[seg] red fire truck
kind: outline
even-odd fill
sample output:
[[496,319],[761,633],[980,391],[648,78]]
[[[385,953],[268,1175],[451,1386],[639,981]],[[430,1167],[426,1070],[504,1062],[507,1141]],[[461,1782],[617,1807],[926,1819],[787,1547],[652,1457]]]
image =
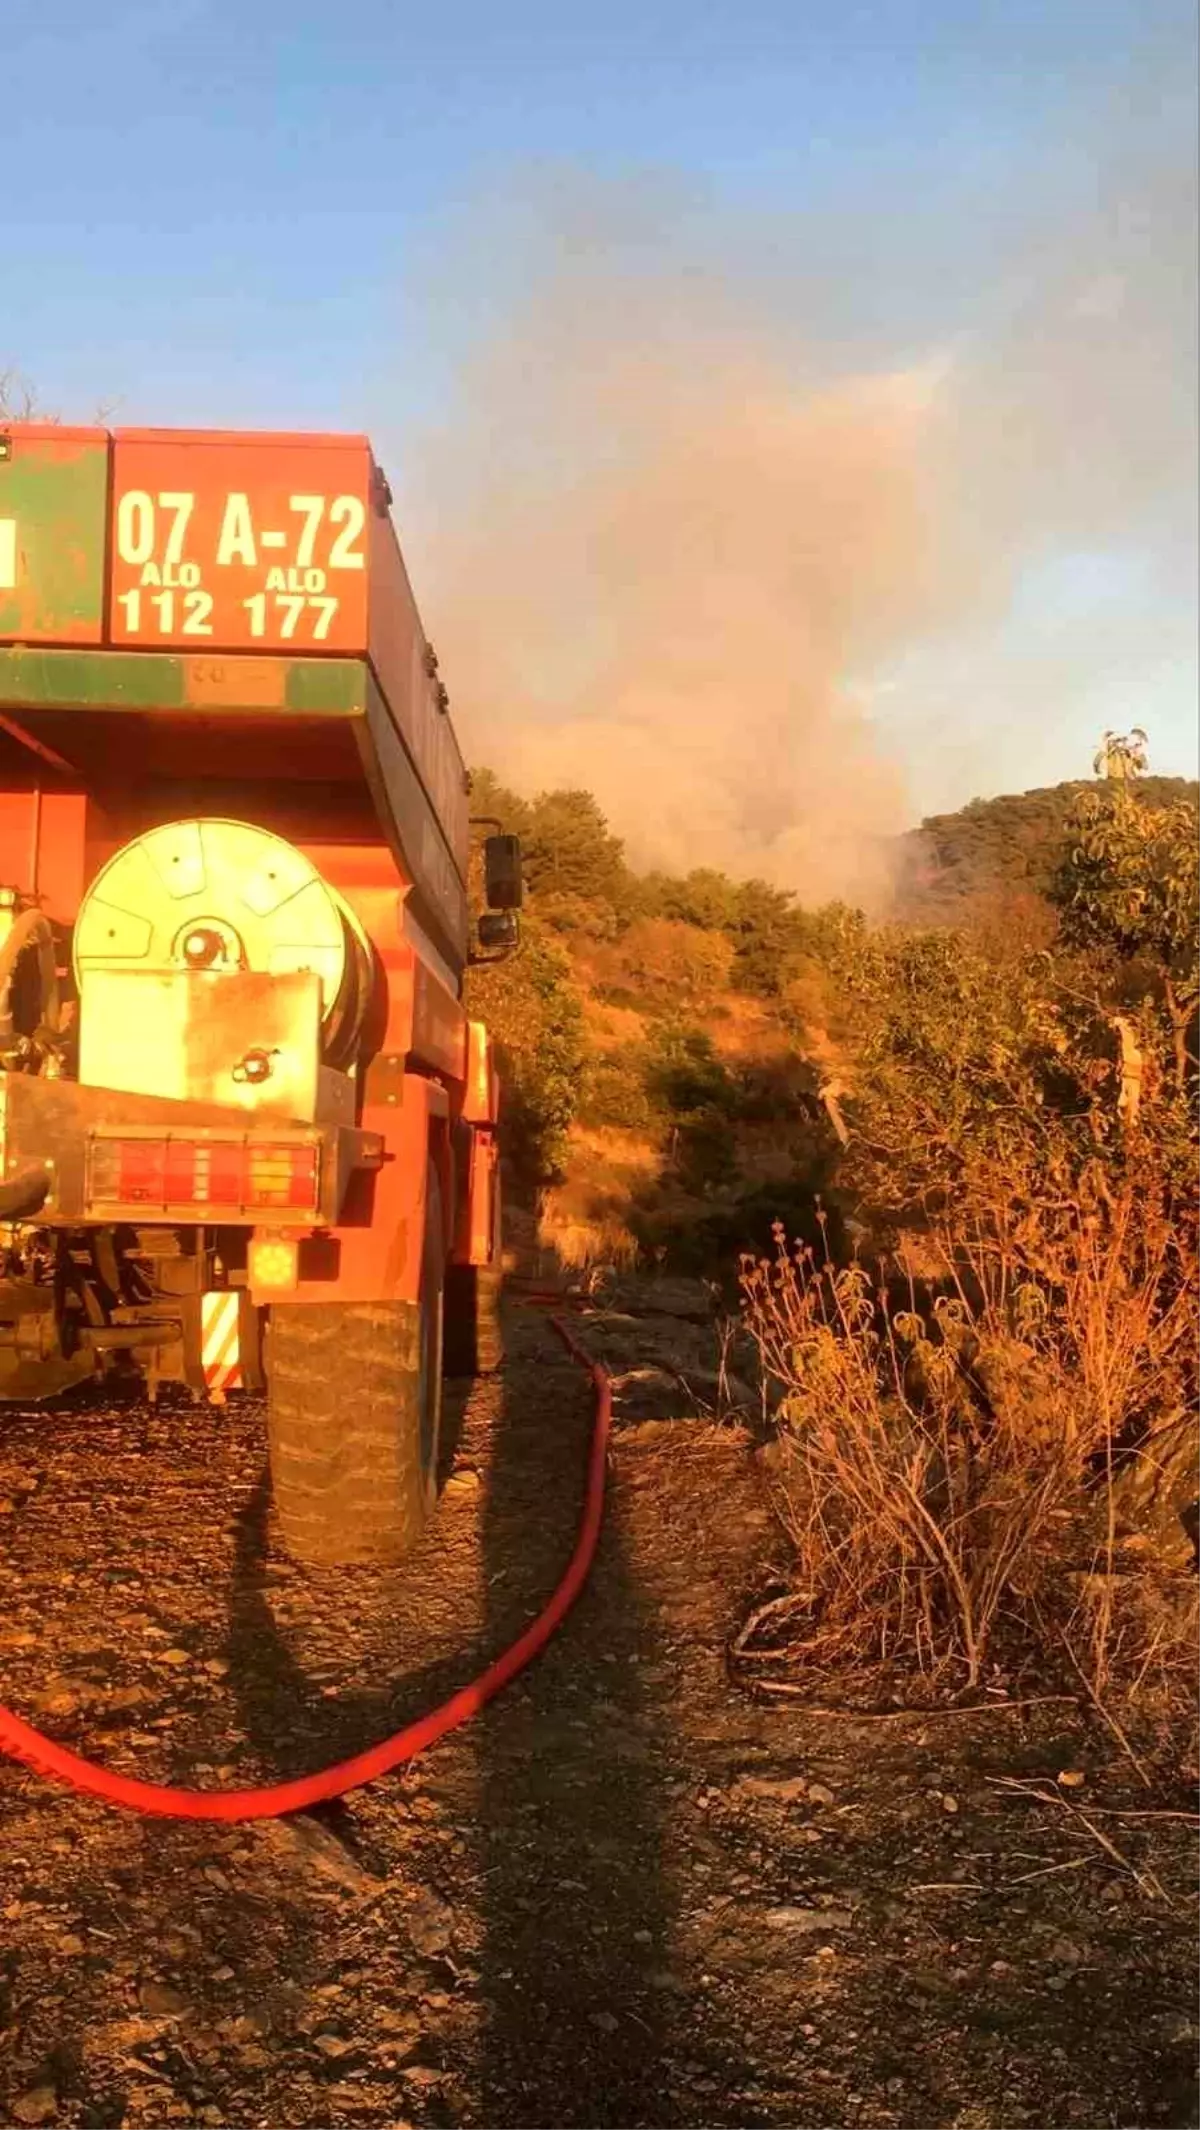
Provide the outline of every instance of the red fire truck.
[[98,1377],[137,1371],[151,1397],[168,1381],[210,1397],[266,1388],[274,1500],[285,1544],[304,1562],[336,1564],[395,1557],[413,1543],[435,1499],[443,1360],[458,1372],[497,1366],[500,1227],[496,1073],[486,1031],[461,1004],[468,959],[515,946],[522,882],[516,841],[492,835],[484,845],[487,913],[472,929],[468,911],[469,785],[433,652],[422,631],[390,515],[390,492],[365,438],[20,426],[0,427],[0,1398],[28,1404]]

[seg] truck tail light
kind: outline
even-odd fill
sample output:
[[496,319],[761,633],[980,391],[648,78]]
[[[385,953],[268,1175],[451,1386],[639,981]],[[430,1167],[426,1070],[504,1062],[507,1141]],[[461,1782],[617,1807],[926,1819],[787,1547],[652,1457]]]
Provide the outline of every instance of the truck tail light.
[[96,1133],[89,1142],[88,1201],[93,1210],[108,1207],[186,1213],[193,1217],[254,1214],[274,1210],[314,1215],[318,1209],[320,1178],[320,1145],[304,1141],[190,1138],[181,1136],[128,1136]]

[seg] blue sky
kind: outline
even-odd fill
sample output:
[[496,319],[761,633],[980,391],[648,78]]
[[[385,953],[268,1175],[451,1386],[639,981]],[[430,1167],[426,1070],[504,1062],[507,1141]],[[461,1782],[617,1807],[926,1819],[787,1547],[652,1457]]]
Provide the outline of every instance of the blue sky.
[[[536,333],[537,292],[587,224],[587,243],[699,290],[812,382],[942,360],[953,368],[959,427],[1012,434],[1012,450],[972,441],[955,459],[954,510],[981,537],[983,598],[892,636],[882,660],[850,677],[905,776],[908,812],[1079,771],[1104,723],[1145,725],[1162,768],[1195,772],[1193,182],[1194,11],[1174,0],[807,0],[608,0],[603,9],[514,0],[505,5],[253,0],[9,0],[5,23],[4,148],[8,175],[0,299],[0,354],[65,415],[184,425],[368,427],[414,516],[401,527],[418,575],[440,580],[447,535],[429,526],[437,434],[453,427],[482,350],[511,332]],[[576,640],[589,624],[579,612],[559,623]],[[1073,309],[1058,297],[1078,271]]]

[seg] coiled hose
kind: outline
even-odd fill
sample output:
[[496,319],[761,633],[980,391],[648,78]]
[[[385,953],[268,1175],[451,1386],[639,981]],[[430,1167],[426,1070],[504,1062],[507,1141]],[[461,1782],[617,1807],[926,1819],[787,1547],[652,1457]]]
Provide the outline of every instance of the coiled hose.
[[593,1561],[602,1523],[607,1450],[611,1428],[611,1384],[607,1371],[586,1353],[560,1319],[552,1324],[573,1358],[592,1378],[595,1403],[584,1506],[575,1546],[564,1575],[544,1609],[514,1643],[479,1676],[437,1708],[375,1746],[333,1766],[288,1782],[251,1789],[211,1792],[158,1784],[119,1774],[54,1742],[7,1708],[0,1706],[0,1749],[48,1779],[142,1814],[200,1820],[237,1821],[278,1817],[310,1808],[360,1787],[408,1761],[479,1712],[546,1646],[581,1592]]

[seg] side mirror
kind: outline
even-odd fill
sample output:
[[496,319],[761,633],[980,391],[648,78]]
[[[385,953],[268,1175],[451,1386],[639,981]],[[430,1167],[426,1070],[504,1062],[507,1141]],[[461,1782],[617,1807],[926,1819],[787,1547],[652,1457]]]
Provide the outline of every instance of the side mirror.
[[520,935],[520,920],[514,911],[507,910],[499,913],[481,915],[478,921],[478,935],[480,947],[491,951],[510,952],[518,946]]
[[523,879],[520,839],[513,835],[493,834],[484,841],[485,897],[490,910],[508,912],[519,910],[523,902]]

